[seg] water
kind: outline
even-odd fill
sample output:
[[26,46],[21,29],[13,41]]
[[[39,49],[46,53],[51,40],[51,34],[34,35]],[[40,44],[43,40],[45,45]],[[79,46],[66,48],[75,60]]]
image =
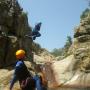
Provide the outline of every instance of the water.
[[90,87],[85,87],[87,88],[60,88],[48,89],[49,90],[90,90]]

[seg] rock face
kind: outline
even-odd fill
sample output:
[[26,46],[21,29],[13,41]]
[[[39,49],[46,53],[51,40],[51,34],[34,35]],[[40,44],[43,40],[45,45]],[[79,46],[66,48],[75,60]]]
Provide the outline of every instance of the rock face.
[[[90,90],[90,85],[87,83],[90,83],[90,11],[87,16],[88,17],[84,17],[86,18],[81,19],[80,24],[79,26],[75,28],[74,33],[74,39],[72,44],[68,52],[68,53],[72,54],[71,55],[62,60],[56,61],[49,64],[46,64],[45,67],[46,76],[49,81],[48,80],[49,84],[49,87],[54,87],[58,86],[67,87],[76,87],[83,88],[83,89],[84,90],[84,88],[89,88],[89,89],[86,90]],[[60,89],[61,88],[57,89],[60,90]],[[50,76],[51,75],[53,76]]]
[[28,24],[28,21],[27,14],[23,12],[22,8],[19,5],[18,1],[16,0],[0,0],[0,67],[3,67],[10,64],[14,63],[16,61],[15,54],[16,50],[21,48],[25,49],[28,59],[30,57],[32,57],[32,39],[30,38],[25,37],[25,35],[29,33],[30,35],[31,33],[31,29]]
[[45,51],[39,55],[34,55],[34,62],[37,64],[44,64],[48,62],[51,62],[57,59],[52,55],[49,53]]
[[74,67],[75,70],[78,69],[86,71],[84,70],[90,70],[90,12],[89,12],[87,17],[83,18],[80,22],[80,25],[79,26],[75,28],[74,37],[74,41],[71,48],[70,47],[70,52],[71,50],[73,54],[76,61],[76,63]]
[[[90,68],[90,17],[89,15],[86,19],[85,17],[85,20],[81,20],[81,24],[80,25],[76,30],[74,35],[75,39],[74,44],[75,47],[74,48],[75,50],[74,51],[75,59],[77,60],[78,64],[77,63],[75,68],[77,68],[75,69],[80,68],[82,70],[89,70]],[[78,36],[77,34],[78,32]]]

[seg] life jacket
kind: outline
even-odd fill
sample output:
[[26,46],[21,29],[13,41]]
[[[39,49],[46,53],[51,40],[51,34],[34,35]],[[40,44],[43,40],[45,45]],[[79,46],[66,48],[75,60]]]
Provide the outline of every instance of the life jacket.
[[[30,74],[26,66],[23,61],[18,61],[15,67],[15,73],[19,81],[23,80],[24,79],[29,76],[30,76]],[[17,64],[18,64],[18,65],[17,66]]]

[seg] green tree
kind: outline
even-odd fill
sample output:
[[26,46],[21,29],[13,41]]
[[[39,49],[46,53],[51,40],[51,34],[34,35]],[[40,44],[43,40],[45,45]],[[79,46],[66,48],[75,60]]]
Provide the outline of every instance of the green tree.
[[88,8],[86,8],[85,11],[83,11],[82,15],[79,17],[82,19],[86,18],[90,13],[90,9]]
[[62,48],[56,49],[57,48],[53,49],[54,50],[50,53],[56,57],[58,56],[62,56]]
[[69,36],[67,36],[67,39],[65,44],[64,47],[63,53],[65,57],[68,55],[67,53],[69,49],[72,44],[72,38]]
[[64,47],[57,49],[56,48],[52,50],[54,51],[51,52],[52,55],[57,56],[62,56],[66,57],[68,54],[67,53],[72,43],[72,38],[69,36],[67,36],[67,39],[65,44]]
[[67,39],[65,44],[64,47],[66,50],[67,51],[70,47],[72,43],[72,38],[69,36],[67,36]]

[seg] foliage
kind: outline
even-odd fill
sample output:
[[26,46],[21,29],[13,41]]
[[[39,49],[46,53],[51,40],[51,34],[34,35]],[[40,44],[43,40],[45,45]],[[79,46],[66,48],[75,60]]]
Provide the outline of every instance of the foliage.
[[63,48],[55,49],[57,48],[53,49],[54,50],[50,53],[53,55],[57,57],[58,56],[62,56],[66,57],[68,54],[67,55],[68,50],[70,47],[72,43],[72,38],[69,36],[67,36],[67,39],[65,44]]
[[90,9],[88,8],[86,8],[85,11],[83,11],[82,15],[79,17],[82,19],[86,18],[90,13]]
[[26,12],[22,12],[22,16],[26,16],[27,18],[28,13]]
[[32,48],[33,52],[35,52],[37,54],[41,53],[43,49],[41,48],[40,44],[39,44],[35,42],[32,43]]
[[52,50],[51,54],[57,57],[58,56],[62,56],[63,49],[61,48],[57,49],[56,47],[54,50],[53,48],[53,52]]
[[68,50],[70,47],[72,43],[72,38],[69,36],[67,36],[67,40],[64,46],[65,52],[68,52]]

